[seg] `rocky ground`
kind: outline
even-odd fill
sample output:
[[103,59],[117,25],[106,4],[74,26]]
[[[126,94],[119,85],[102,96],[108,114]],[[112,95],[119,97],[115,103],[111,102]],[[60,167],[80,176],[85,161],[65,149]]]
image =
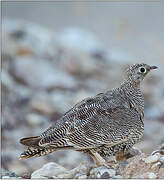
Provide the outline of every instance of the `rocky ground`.
[[[91,178],[108,177],[119,178],[123,177],[130,178],[139,178],[143,174],[142,178],[162,178],[164,169],[162,164],[163,160],[163,155],[158,154],[155,162],[148,164],[143,159],[149,158],[148,154],[157,149],[160,144],[164,143],[164,71],[160,70],[152,73],[144,81],[142,88],[145,98],[145,130],[143,140],[136,147],[140,149],[143,153],[133,158],[129,159],[126,165],[121,165],[115,169],[108,169],[105,167],[92,168],[90,164],[92,163],[88,156],[72,151],[59,151],[45,157],[20,161],[18,158],[20,154],[26,148],[19,144],[19,139],[23,137],[37,135],[53,123],[75,104],[82,99],[96,94],[112,88],[118,86],[122,78],[122,72],[127,63],[135,63],[120,59],[112,59],[110,55],[110,51],[102,45],[92,33],[82,30],[63,31],[59,34],[34,24],[16,20],[12,20],[6,19],[1,26],[3,27],[2,38],[3,42],[2,47],[2,140],[2,171],[4,176],[9,177],[22,177],[26,178],[35,177],[40,173],[40,176],[58,178],[62,177],[69,178]],[[45,169],[52,169],[55,174],[45,174]],[[137,168],[138,174],[135,174],[134,167]],[[156,65],[153,61],[150,64]],[[163,62],[160,63],[162,68]]]
[[163,143],[161,150],[161,152],[152,153],[152,155],[147,155],[143,153],[140,150],[137,155],[133,157],[128,159],[127,161],[118,163],[108,163],[110,167],[102,166],[95,166],[90,164],[86,161],[81,162],[78,166],[72,169],[67,169],[60,165],[54,162],[50,162],[44,165],[39,169],[28,175],[26,174],[22,176],[22,177],[15,174],[16,173],[3,172],[3,178],[31,178],[31,179],[35,178],[42,179],[42,178],[49,179],[110,179],[108,178],[117,179],[124,179],[122,178],[131,179],[129,178],[136,179],[160,179],[164,178],[164,145]]

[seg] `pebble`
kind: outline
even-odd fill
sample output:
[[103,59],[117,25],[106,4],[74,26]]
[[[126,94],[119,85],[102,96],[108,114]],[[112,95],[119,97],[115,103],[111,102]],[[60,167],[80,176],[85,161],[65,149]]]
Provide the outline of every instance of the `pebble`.
[[[67,94],[67,92],[63,92],[59,90],[55,90],[57,91],[52,92],[49,94],[53,108],[53,112],[55,109],[55,112],[62,114],[63,114],[71,108],[72,108],[73,105],[72,100],[73,102],[72,98],[72,94],[68,92]],[[64,97],[64,101],[63,99]]]
[[72,179],[74,176],[74,174],[70,173],[72,172],[67,171],[64,173],[60,174],[56,176],[51,176],[55,179]]
[[95,61],[95,59],[90,55],[86,53],[82,52],[80,52],[76,51],[72,53],[72,54],[68,52],[68,54],[69,54],[67,58],[63,58],[61,62],[60,62],[62,67],[64,67],[65,71],[68,72],[73,75],[79,78],[86,79],[88,79],[88,75],[96,75],[94,76],[104,72],[100,71],[101,61]]
[[119,175],[117,175],[112,178],[116,179],[123,179],[123,176]]
[[162,163],[160,162],[158,162],[152,165],[152,169],[158,167],[160,167]]
[[[35,55],[43,57],[46,56],[52,57],[54,58],[55,57],[57,52],[56,52],[60,46],[59,44],[60,44],[57,40],[54,32],[51,31],[51,30],[36,24],[28,21],[12,19],[7,19],[6,17],[4,25],[5,32],[9,33],[13,38],[17,40],[16,42],[19,43],[19,48],[22,47],[31,50]],[[11,46],[10,43],[4,43],[6,44]],[[15,48],[15,43],[14,46]]]
[[32,111],[40,113],[46,115],[52,114],[55,110],[52,103],[50,98],[48,94],[46,93],[39,93],[34,96],[33,97],[29,103],[30,108]]
[[[8,164],[8,170],[9,168],[11,172],[15,172],[17,173],[15,174],[21,175],[27,172],[27,168],[23,162],[18,160],[19,155],[20,154],[15,153],[15,156],[17,154],[17,160],[13,161]],[[15,173],[12,174],[14,175],[10,175],[11,178],[11,176],[15,177],[17,176],[13,174]],[[15,149],[17,149],[16,147]]]
[[27,124],[33,127],[34,126],[39,126],[43,124],[44,122],[45,121],[46,121],[45,117],[44,119],[43,116],[40,115],[35,113],[31,113],[26,116],[26,120]]
[[89,169],[85,164],[81,164],[80,162],[80,165],[70,170],[63,171],[65,172],[63,173],[57,174],[54,176],[53,177],[53,178],[66,179],[64,178],[71,179],[83,179],[84,177],[84,180],[87,176],[85,175],[88,174],[88,169]]
[[35,171],[31,174],[31,178],[40,178],[49,177],[56,176],[60,174],[62,174],[66,171],[67,171],[65,168],[53,162],[51,162],[46,164],[43,166],[43,167]]
[[157,162],[160,158],[160,155],[158,154],[153,154],[155,155],[148,156],[148,157],[144,159],[145,163],[153,163]]
[[[58,68],[56,68],[54,64],[49,62],[47,61],[49,60],[42,59],[38,59],[31,57],[19,57],[17,60],[13,61],[12,69],[12,73],[17,81],[27,85],[31,87],[32,88],[46,89],[59,88],[74,88],[76,87],[76,83],[74,78],[67,73],[63,71]],[[37,71],[36,69],[37,66]]]
[[2,179],[7,178],[11,178],[8,176],[2,176]]
[[79,174],[81,173],[77,174],[76,174],[74,178],[77,179],[87,179],[87,175],[83,174]]
[[87,179],[87,175],[82,175],[77,178],[79,179]]
[[108,167],[102,166],[101,167],[95,168],[90,171],[90,177],[93,178],[102,178],[102,176],[105,176],[114,177],[116,173],[115,170],[107,168]]
[[14,82],[12,76],[8,75],[10,74],[8,73],[4,70],[2,68],[1,76],[2,84],[7,88],[11,90],[14,86]]
[[163,155],[160,159],[161,167],[164,168],[164,157]]
[[151,179],[156,179],[157,177],[157,175],[155,173],[151,172],[149,173],[148,174],[148,178]]
[[11,179],[18,179],[16,178],[21,179],[21,177],[14,177],[6,176],[2,176],[2,179],[8,179],[6,178]]
[[161,161],[164,165],[164,157],[163,155],[160,159],[160,163]]
[[[67,28],[63,30],[59,33],[59,39],[62,44],[68,46],[66,47],[71,47],[72,49],[81,50],[85,52],[90,52],[88,53],[94,52],[98,50],[100,51],[104,50],[103,44],[99,41],[94,33],[87,31],[89,30],[78,28]],[[83,38],[84,37],[86,38]]]

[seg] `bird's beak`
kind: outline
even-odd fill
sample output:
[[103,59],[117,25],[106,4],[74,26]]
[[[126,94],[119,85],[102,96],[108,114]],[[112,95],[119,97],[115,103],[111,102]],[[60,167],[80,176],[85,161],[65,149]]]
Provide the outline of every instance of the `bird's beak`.
[[155,66],[150,66],[150,70],[157,69],[159,67]]

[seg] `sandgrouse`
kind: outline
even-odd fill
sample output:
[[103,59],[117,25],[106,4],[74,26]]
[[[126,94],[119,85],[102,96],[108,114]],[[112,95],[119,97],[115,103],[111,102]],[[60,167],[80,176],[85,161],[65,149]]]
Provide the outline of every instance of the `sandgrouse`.
[[104,93],[97,94],[96,96],[87,98],[78,103],[61,117],[54,125],[50,127],[44,132],[38,136],[23,138],[19,142],[29,148],[20,155],[20,159],[43,156],[58,150],[66,149],[70,149],[87,153],[91,156],[97,165],[105,165],[106,163],[103,157],[106,156],[116,156],[120,154],[125,155],[131,150],[132,146],[140,140],[143,135],[144,127],[144,98],[140,89],[140,83],[150,71],[157,68],[156,66],[150,66],[141,62],[140,64],[135,64],[128,67],[125,74],[125,79],[119,87]]

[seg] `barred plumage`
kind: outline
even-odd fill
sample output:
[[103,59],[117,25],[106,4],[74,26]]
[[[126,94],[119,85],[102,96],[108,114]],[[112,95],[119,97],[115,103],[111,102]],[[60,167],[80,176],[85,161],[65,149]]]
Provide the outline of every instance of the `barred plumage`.
[[[144,119],[144,99],[140,89],[140,83],[151,69],[155,69],[158,67],[146,65],[148,64],[136,64],[131,66],[127,69],[125,81],[121,85],[119,88],[116,88],[105,93],[101,93],[93,97],[87,98],[78,103],[71,109],[63,115],[63,117],[58,120],[57,123],[49,128],[39,136],[20,139],[20,143],[21,143],[29,147],[28,150],[21,154],[20,158],[27,158],[46,155],[57,150],[64,149],[71,149],[88,153],[95,159],[96,163],[100,163],[104,162],[101,156],[108,156],[115,155],[121,153],[126,154],[132,147],[136,143],[140,140],[143,134],[144,126],[143,117]],[[98,162],[101,158],[102,162]]]
[[26,158],[37,157],[44,156],[49,154],[55,151],[55,149],[50,147],[44,148],[37,148],[29,147],[27,150],[22,153],[20,158],[23,159],[21,158],[25,158],[28,159]]

